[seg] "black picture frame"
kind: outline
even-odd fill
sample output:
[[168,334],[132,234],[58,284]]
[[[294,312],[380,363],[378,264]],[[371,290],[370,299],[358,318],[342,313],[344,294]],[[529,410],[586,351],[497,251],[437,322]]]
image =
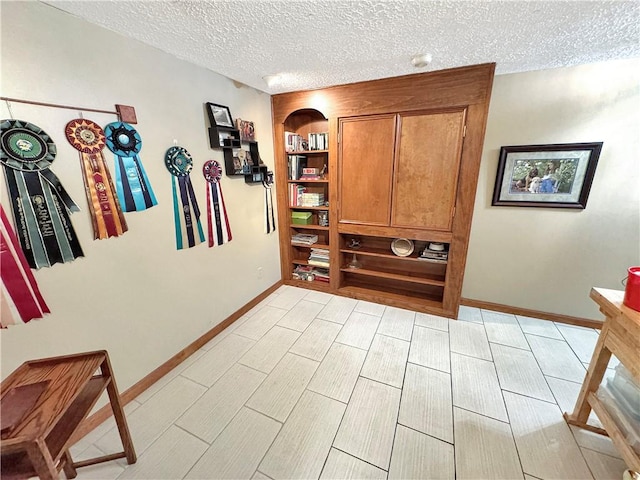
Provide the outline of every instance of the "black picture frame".
[[501,147],[492,201],[492,206],[509,206],[582,209],[586,207],[598,160],[603,146],[602,142],[557,144],[509,146]]
[[230,111],[229,107],[212,103],[207,101],[207,112],[212,126],[234,128],[233,120]]

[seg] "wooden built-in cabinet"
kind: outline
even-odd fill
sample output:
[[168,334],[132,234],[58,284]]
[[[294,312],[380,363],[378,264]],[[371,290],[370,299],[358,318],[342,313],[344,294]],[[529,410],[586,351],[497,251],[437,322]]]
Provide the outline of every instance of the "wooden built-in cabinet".
[[[495,64],[480,65],[273,96],[274,142],[276,153],[276,176],[280,229],[282,277],[285,283],[318,289],[337,294],[452,317],[457,317],[477,181]],[[312,226],[293,225],[291,219],[289,155],[285,148],[284,132],[296,132],[302,136],[321,131],[329,132],[328,150],[320,152],[297,152],[315,165],[326,165],[326,174],[318,185],[308,185],[307,190],[322,189],[328,202],[329,226],[318,226],[317,210],[311,209]],[[320,247],[330,251],[330,282],[301,281],[292,278],[296,265],[306,265],[310,248],[291,245],[291,235],[307,231],[318,233]],[[430,261],[418,257],[430,242],[444,243],[448,252],[447,261]],[[413,254],[403,258],[392,253],[391,244],[396,237],[412,240],[415,248]],[[360,268],[349,267],[355,253]],[[350,248],[352,239],[360,240],[359,249]]]
[[339,222],[346,223],[450,231],[455,205],[460,157],[465,126],[465,109],[453,111],[416,113],[340,119],[339,126]]

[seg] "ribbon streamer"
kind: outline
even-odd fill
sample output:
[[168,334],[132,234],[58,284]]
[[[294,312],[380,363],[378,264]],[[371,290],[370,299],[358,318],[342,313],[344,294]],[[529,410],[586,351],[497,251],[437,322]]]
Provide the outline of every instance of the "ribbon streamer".
[[265,228],[266,234],[276,231],[275,220],[275,216],[273,206],[272,192],[271,188],[273,184],[273,176],[272,172],[268,172],[263,182],[263,185],[265,189]]
[[94,234],[94,239],[102,239],[121,235],[127,231],[128,227],[118,200],[109,171],[106,166],[102,151],[105,145],[106,141],[104,132],[100,126],[91,120],[77,119],[71,121],[66,125],[65,132],[67,139],[72,146],[80,152],[80,156],[87,199],[90,209]]
[[167,150],[165,157],[165,164],[172,176],[172,189],[174,205],[174,217],[176,237],[176,246],[178,250],[192,247],[205,241],[204,234],[200,220],[200,212],[189,175],[193,167],[193,160],[188,151],[182,147],[174,146]]
[[18,240],[2,207],[0,205],[0,275],[1,279],[0,318],[0,328],[5,328],[9,325],[28,322],[33,319],[43,317],[45,313],[51,313],[41,294],[35,279],[30,269],[26,258],[20,248]]
[[125,212],[143,211],[157,204],[157,200],[138,154],[141,149],[142,144],[140,135],[130,124],[122,122],[112,122],[105,127],[106,147],[116,155],[115,166],[116,188],[118,199]]
[[[209,247],[216,245],[221,245],[232,240],[232,235],[225,205],[220,181],[222,176],[222,169],[219,163],[213,160],[208,160],[203,167],[203,174],[207,183],[207,205],[208,233]],[[215,229],[213,222],[215,218]]]
[[14,222],[21,247],[29,266],[35,269],[72,261],[76,258],[84,256],[70,218],[70,212],[80,211],[78,207],[68,194],[57,177],[49,168],[55,158],[57,151],[55,144],[47,134],[37,126],[21,120],[2,120],[0,126],[0,162],[4,167]]

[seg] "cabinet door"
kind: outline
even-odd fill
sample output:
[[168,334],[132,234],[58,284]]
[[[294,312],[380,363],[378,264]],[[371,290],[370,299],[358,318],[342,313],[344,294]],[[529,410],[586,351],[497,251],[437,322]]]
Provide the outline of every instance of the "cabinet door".
[[382,116],[341,119],[340,124],[340,153],[339,174],[340,222],[389,226],[394,146],[396,122],[396,115],[380,115]]
[[400,116],[400,135],[395,164],[391,225],[397,227],[408,227],[450,231],[456,197],[465,119],[465,110],[450,112]]

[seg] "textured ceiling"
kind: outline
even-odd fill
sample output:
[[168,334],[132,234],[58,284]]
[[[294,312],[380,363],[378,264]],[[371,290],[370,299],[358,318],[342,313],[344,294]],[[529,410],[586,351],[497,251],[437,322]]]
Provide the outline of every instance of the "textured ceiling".
[[[46,0],[49,4],[111,30],[156,47],[177,57],[202,66],[235,80],[269,93],[307,89],[487,62],[497,62],[496,73],[501,74],[568,66],[620,58],[640,57],[640,1],[334,1],[320,0],[309,1],[213,0],[191,1],[68,1]],[[412,55],[429,52],[434,58],[429,67],[417,69],[410,62]],[[267,74],[281,74],[282,83],[269,87],[263,78]]]

